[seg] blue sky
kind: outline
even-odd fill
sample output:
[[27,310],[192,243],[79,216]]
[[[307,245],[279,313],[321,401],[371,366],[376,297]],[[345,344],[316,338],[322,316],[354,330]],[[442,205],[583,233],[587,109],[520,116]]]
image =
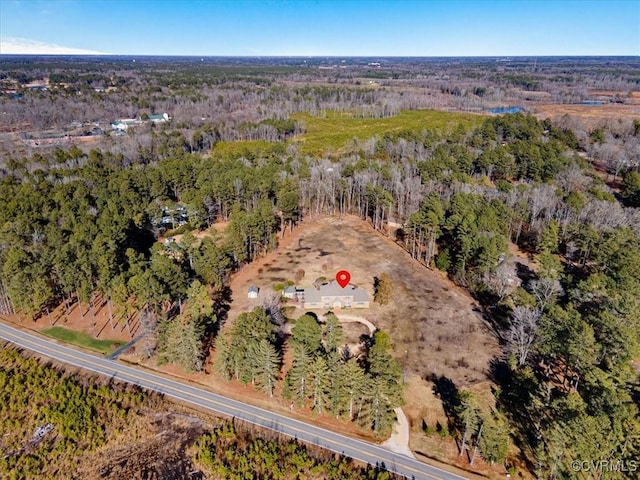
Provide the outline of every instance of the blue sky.
[[317,56],[445,56],[640,55],[640,0],[535,0],[531,1],[457,0],[442,1],[430,0],[181,0],[0,0],[0,53],[100,53],[143,55]]

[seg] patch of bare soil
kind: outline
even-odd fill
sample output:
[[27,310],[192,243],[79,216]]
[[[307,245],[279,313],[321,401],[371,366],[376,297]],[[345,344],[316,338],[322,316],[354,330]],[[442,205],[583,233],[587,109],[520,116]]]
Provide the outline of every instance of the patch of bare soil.
[[150,412],[142,419],[146,424],[145,433],[138,438],[131,438],[117,443],[111,442],[94,452],[85,455],[79,462],[76,478],[97,479],[167,479],[186,480],[191,478],[190,473],[194,470],[188,450],[198,437],[213,427],[210,423],[191,414],[165,411],[157,413]]

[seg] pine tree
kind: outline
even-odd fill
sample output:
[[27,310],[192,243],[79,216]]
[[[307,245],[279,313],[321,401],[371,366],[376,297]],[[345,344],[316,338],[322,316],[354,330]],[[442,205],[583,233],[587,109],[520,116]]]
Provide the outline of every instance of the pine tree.
[[294,361],[292,366],[287,375],[287,384],[288,396],[294,399],[298,405],[303,405],[308,397],[310,393],[309,379],[311,366],[313,359],[300,345],[294,345]]
[[395,419],[394,407],[389,394],[388,386],[382,378],[378,377],[372,377],[367,375],[365,378],[364,401],[363,408],[358,418],[360,424],[372,429],[374,433],[377,437],[383,436],[389,433]]
[[325,316],[325,323],[323,335],[325,351],[330,355],[338,353],[340,348],[344,341],[344,331],[337,316],[332,313],[330,313]]
[[504,463],[507,457],[509,433],[507,423],[503,417],[497,414],[490,414],[485,417],[482,426],[482,434],[478,441],[478,445],[482,454],[486,461],[493,465],[495,463]]
[[328,396],[329,390],[329,371],[326,360],[322,357],[316,357],[310,365],[309,372],[309,378],[310,394],[312,401],[311,408],[319,413],[323,413],[329,400]]
[[358,408],[358,404],[362,398],[365,386],[365,374],[363,369],[358,363],[357,358],[350,358],[343,366],[340,370],[340,392],[339,397],[341,406],[340,411],[341,414],[346,414],[350,421],[354,420]]
[[291,331],[291,340],[293,344],[298,346],[304,350],[307,354],[312,356],[319,352],[322,346],[321,341],[321,327],[315,318],[311,315],[305,314],[298,318],[294,326]]
[[274,346],[265,339],[253,344],[252,344],[249,350],[248,354],[251,365],[253,381],[258,388],[272,397],[276,383],[279,369],[280,359]]
[[459,394],[459,398],[460,402],[458,407],[455,412],[458,427],[462,432],[462,436],[460,450],[460,455],[461,457],[467,447],[467,443],[475,433],[480,421],[479,407],[475,398],[471,392],[467,391],[461,391]]
[[159,363],[174,363],[182,367],[187,371],[201,371],[203,364],[202,337],[202,328],[198,326],[196,322],[185,322],[180,319],[164,320],[160,325],[157,352]]

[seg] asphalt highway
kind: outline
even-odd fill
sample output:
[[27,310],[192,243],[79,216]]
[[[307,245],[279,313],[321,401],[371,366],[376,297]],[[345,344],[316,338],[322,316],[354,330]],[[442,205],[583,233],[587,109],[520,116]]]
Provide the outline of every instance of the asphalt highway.
[[384,467],[389,471],[417,480],[460,480],[465,478],[408,457],[391,452],[377,445],[352,438],[276,413],[228,398],[191,385],[167,378],[140,368],[135,368],[116,361],[79,351],[0,323],[0,337],[18,346],[67,364],[121,381],[137,385],[214,412],[236,418],[327,449],[347,456],[359,461],[373,465],[384,463]]

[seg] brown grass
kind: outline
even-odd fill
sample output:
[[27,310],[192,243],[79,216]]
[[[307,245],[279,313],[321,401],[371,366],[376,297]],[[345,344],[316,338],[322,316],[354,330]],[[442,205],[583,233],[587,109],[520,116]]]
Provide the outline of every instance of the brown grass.
[[[498,351],[497,341],[489,332],[472,298],[445,278],[441,273],[432,271],[412,260],[407,253],[390,239],[376,232],[365,222],[354,216],[311,218],[293,232],[275,252],[251,265],[232,278],[233,301],[230,319],[260,304],[261,299],[253,300],[246,298],[249,285],[258,285],[265,294],[277,283],[294,278],[295,271],[300,268],[305,269],[305,276],[298,286],[310,286],[315,279],[321,276],[333,278],[338,270],[345,269],[350,271],[353,283],[366,290],[373,301],[374,277],[385,271],[393,281],[394,299],[391,304],[383,307],[373,303],[371,309],[351,309],[350,314],[363,316],[391,334],[396,355],[408,370],[423,378],[432,374],[448,376],[459,386],[468,385],[485,380],[489,361]],[[299,308],[296,317],[305,312]]]
[[614,104],[592,105],[558,104],[542,104],[535,106],[534,111],[536,116],[540,119],[550,118],[553,119],[567,115],[577,117],[585,124],[590,127],[597,126],[607,121],[631,120],[640,119],[640,105],[634,104]]
[[[472,298],[464,291],[450,282],[443,274],[428,269],[411,259],[407,253],[390,239],[372,229],[369,224],[354,216],[309,218],[282,242],[278,250],[244,268],[232,278],[233,302],[229,319],[260,304],[261,300],[247,299],[247,287],[257,284],[265,295],[275,283],[293,279],[297,268],[305,269],[305,276],[298,286],[308,286],[319,276],[330,278],[341,268],[350,271],[354,283],[368,291],[373,300],[373,278],[386,271],[391,277],[395,293],[393,303],[383,307],[373,303],[371,309],[354,309],[347,313],[366,318],[391,334],[395,355],[402,363],[408,378],[404,409],[411,426],[411,449],[429,451],[431,457],[443,461],[457,461],[455,443],[450,439],[443,441],[437,436],[426,436],[422,429],[422,419],[433,428],[438,421],[443,427],[447,423],[441,402],[434,394],[432,382],[426,380],[431,374],[448,376],[458,387],[473,390],[486,410],[493,406],[492,385],[487,376],[489,362],[500,351],[496,340],[483,321]],[[350,342],[361,333],[366,333],[366,328],[358,324],[345,324]],[[306,311],[298,307],[291,316],[298,316]]]

